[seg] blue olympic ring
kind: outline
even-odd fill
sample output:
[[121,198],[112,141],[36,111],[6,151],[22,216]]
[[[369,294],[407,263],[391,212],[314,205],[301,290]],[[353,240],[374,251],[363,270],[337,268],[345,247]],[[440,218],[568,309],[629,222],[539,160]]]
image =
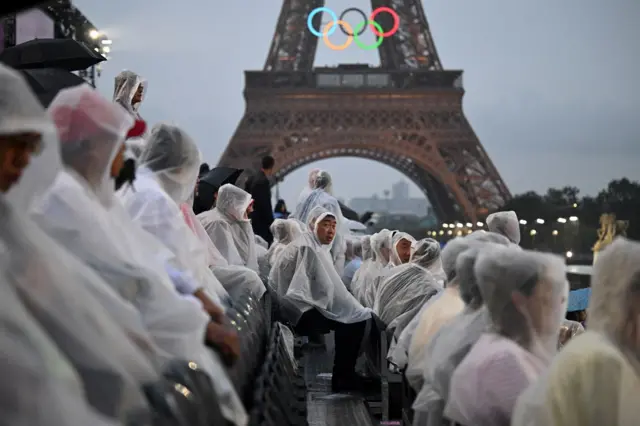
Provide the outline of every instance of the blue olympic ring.
[[[333,22],[338,22],[338,17],[334,11],[329,8],[325,7],[319,7],[312,11],[309,15],[307,20],[307,24],[309,29],[312,34],[319,38],[323,37],[323,34],[315,29],[312,21],[317,13],[324,12],[328,13],[331,17]],[[332,25],[326,35],[329,36],[333,34],[336,30],[339,25]]]

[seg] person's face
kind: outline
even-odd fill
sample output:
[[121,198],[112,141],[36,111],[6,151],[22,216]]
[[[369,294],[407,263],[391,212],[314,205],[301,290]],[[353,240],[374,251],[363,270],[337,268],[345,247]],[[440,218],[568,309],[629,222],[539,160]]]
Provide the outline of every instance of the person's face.
[[[244,217],[246,220],[249,216],[254,210],[254,201],[252,200],[246,210],[244,216]],[[216,199],[217,197],[217,192],[216,194]]]
[[8,191],[20,178],[24,170],[28,166],[31,157],[38,149],[41,142],[41,135],[33,133],[23,133],[14,135],[0,136],[0,191],[4,193]]
[[530,297],[523,299],[526,306],[523,307],[531,318],[533,328],[537,335],[543,336],[558,335],[560,326],[563,322],[566,311],[568,299],[568,282],[564,276],[552,277],[543,275],[542,279],[538,283]]
[[132,99],[132,104],[135,104],[141,102],[143,97],[144,92],[144,88],[142,84],[140,84],[137,89]]
[[120,145],[120,147],[111,165],[110,176],[114,178],[118,177],[124,165],[125,159],[124,155],[126,149],[124,143]]
[[335,218],[331,217],[326,217],[317,224],[316,234],[321,244],[326,245],[331,244],[335,236],[336,232],[336,222]]
[[401,239],[396,245],[396,250],[399,258],[403,264],[408,263],[411,257],[411,241],[405,239]]

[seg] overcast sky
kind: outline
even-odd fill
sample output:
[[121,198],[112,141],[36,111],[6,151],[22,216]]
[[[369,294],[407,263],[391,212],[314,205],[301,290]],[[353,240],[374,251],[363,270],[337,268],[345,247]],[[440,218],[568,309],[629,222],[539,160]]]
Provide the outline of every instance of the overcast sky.
[[[550,186],[576,185],[585,193],[594,194],[613,178],[640,179],[640,0],[546,0],[524,1],[492,0],[431,0],[422,2],[444,67],[465,70],[465,113],[513,194],[529,190],[543,191]],[[114,40],[111,58],[105,65],[98,87],[105,95],[112,96],[114,76],[123,69],[131,69],[149,80],[149,91],[140,113],[149,122],[170,121],[185,127],[197,141],[207,162],[215,165],[243,114],[243,70],[262,70],[282,2],[278,0],[109,0],[74,0],[76,4],[96,26]],[[381,192],[403,176],[389,167],[363,159],[345,158],[321,161],[290,174],[280,190],[290,204],[297,196],[311,167],[321,167],[333,173],[337,196],[347,199]],[[343,63],[379,63],[376,51],[364,52],[354,47],[336,53],[320,43],[315,66]],[[369,0],[327,0],[326,5],[339,12],[348,7],[358,7],[370,12]],[[420,192],[412,185],[412,194]]]

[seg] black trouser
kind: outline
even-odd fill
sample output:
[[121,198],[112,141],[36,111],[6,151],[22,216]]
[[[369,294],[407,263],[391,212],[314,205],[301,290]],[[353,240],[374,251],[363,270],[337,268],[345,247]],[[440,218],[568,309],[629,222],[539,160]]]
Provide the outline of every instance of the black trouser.
[[359,355],[361,343],[366,329],[366,321],[359,322],[350,324],[346,324],[331,320],[322,315],[318,310],[313,309],[304,313],[297,323],[295,328],[297,333],[301,335],[323,334],[333,330],[335,333],[335,350],[333,372],[333,377],[349,379],[354,376],[356,363]]

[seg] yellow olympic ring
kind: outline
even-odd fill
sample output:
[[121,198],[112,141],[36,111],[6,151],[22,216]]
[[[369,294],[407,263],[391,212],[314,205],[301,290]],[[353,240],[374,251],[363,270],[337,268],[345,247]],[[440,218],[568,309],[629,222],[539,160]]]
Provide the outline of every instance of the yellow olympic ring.
[[346,42],[342,45],[335,45],[329,41],[329,32],[333,25],[340,25],[344,28],[347,33],[353,34],[353,28],[347,22],[340,20],[329,22],[325,27],[323,31],[323,39],[325,43],[330,49],[335,50],[343,50],[350,46],[353,41],[353,36],[349,35]]

